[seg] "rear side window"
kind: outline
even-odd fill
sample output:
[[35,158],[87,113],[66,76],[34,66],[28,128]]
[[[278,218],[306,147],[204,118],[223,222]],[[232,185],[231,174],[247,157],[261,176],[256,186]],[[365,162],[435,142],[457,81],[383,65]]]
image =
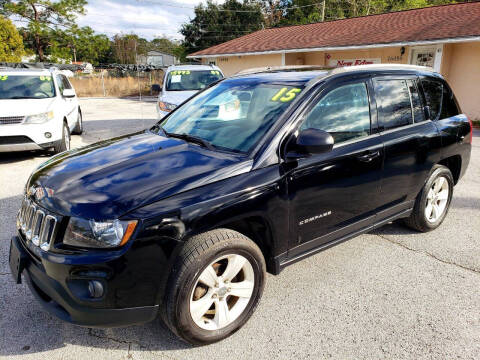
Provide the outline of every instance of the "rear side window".
[[329,132],[334,139],[335,143],[338,143],[356,138],[367,136],[370,134],[370,113],[369,102],[366,84],[362,82],[341,86],[329,92],[310,110],[301,126],[301,130],[311,128],[323,130]]
[[447,118],[458,115],[459,111],[455,100],[453,94],[448,87],[441,82],[436,80],[424,79],[421,82],[425,97],[426,105],[430,106],[430,111],[432,120],[435,120]]
[[407,83],[409,87],[411,98],[414,118],[414,122],[417,123],[425,120],[424,113],[417,86],[417,81],[413,80],[407,80]]
[[385,130],[407,125],[413,123],[412,107],[410,98],[409,85],[407,84],[407,80],[395,80],[387,79],[383,80],[375,79],[374,82],[377,104],[380,114],[380,126]]

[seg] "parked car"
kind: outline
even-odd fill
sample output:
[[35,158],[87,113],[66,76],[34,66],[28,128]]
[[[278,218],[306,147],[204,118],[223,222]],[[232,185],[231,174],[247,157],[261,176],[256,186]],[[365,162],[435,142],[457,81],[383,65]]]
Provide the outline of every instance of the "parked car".
[[49,70],[13,69],[0,69],[0,152],[6,152],[32,150],[53,149],[57,153],[70,149],[70,134],[81,134],[83,130],[82,114],[74,88],[64,74],[56,69]]
[[440,75],[419,67],[375,65],[325,71],[273,71],[240,75],[223,80],[203,91],[172,112],[152,128],[57,155],[35,170],[27,184],[25,198],[18,215],[18,234],[11,239],[10,266],[15,281],[20,282],[22,273],[32,292],[48,311],[68,322],[86,326],[121,326],[150,321],[161,315],[170,329],[185,341],[195,344],[211,343],[229,336],[247,321],[257,306],[263,291],[267,271],[275,275],[288,265],[394,220],[401,219],[413,229],[423,232],[437,229],[447,214],[455,185],[466,171],[471,154],[472,124],[461,111],[449,86]]
[[221,79],[225,76],[217,66],[211,65],[171,65],[165,73],[163,83],[158,97],[157,108],[158,119],[161,119],[179,105],[192,96],[212,83]]

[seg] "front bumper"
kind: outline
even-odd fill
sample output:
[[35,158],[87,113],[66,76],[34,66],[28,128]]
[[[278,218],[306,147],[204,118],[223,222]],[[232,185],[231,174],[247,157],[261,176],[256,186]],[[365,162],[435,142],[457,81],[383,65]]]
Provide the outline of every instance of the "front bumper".
[[54,142],[47,142],[40,144],[35,143],[33,140],[26,136],[0,136],[0,152],[28,151],[33,150],[45,150],[54,146]]
[[[15,247],[25,260],[22,269],[22,273],[31,291],[36,298],[48,312],[67,322],[78,325],[92,327],[114,327],[132,325],[152,321],[158,314],[159,305],[144,306],[121,308],[104,308],[107,302],[106,296],[99,299],[87,299],[79,293],[79,284],[83,281],[88,281],[88,278],[80,279],[71,278],[72,271],[75,267],[48,261],[49,255],[41,258],[30,249],[20,235],[12,238],[10,247]],[[102,282],[109,288],[110,278],[101,278]],[[48,275],[48,271],[63,275],[55,278]],[[80,268],[87,270],[88,266],[84,265]]]
[[[42,124],[18,124],[0,125],[0,152],[20,151],[31,150],[37,150],[46,149],[52,147],[55,142],[62,139],[62,126],[63,122],[58,123],[57,119],[53,119]],[[46,133],[50,133],[50,137],[46,137]]]

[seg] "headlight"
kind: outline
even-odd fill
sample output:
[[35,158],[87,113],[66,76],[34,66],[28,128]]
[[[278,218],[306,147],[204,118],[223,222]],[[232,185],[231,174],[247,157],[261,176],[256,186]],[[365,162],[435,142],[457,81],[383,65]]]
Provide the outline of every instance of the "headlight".
[[116,220],[99,222],[92,220],[88,220],[72,217],[67,227],[63,241],[64,244],[80,247],[101,248],[117,247],[125,244],[129,239],[134,231],[137,224],[137,220],[129,221],[124,221]]
[[165,102],[159,101],[159,107],[161,111],[169,112],[173,110],[177,107],[177,105]]
[[25,123],[34,124],[40,124],[48,121],[54,118],[54,112],[52,111],[48,112],[34,115],[27,116],[25,120]]

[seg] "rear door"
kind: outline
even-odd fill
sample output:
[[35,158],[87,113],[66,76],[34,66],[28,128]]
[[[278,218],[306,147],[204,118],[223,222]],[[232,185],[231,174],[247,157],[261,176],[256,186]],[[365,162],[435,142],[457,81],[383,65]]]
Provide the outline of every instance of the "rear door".
[[373,133],[372,129],[375,125],[376,116],[375,105],[370,102],[369,94],[372,90],[370,79],[337,82],[322,92],[303,116],[300,130],[314,128],[327,131],[336,139],[332,152],[312,155],[298,160],[298,164],[287,177],[292,222],[290,226],[292,230],[289,257],[291,258],[314,249],[326,243],[358,230],[372,223],[378,206],[383,157],[383,145],[379,135]]
[[378,109],[379,129],[385,149],[384,169],[381,188],[382,210],[378,216],[378,220],[394,215],[412,207],[415,199],[432,167],[437,161],[438,154],[437,150],[440,146],[440,140],[437,128],[432,121],[425,118],[425,114],[419,93],[417,76],[387,76],[374,78],[375,97]]

